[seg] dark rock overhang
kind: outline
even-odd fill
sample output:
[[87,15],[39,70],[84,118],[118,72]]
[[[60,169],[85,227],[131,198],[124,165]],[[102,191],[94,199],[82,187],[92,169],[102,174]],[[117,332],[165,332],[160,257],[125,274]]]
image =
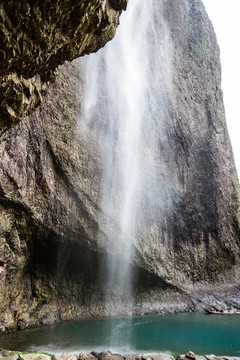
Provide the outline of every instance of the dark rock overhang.
[[42,1],[38,0],[9,1],[3,0],[0,5],[0,76],[1,80],[0,99],[0,134],[33,110],[40,102],[48,87],[49,83],[54,80],[54,69],[65,61],[70,61],[80,56],[95,52],[113,38],[116,28],[119,23],[119,16],[122,10],[126,9],[127,0],[87,0],[70,1],[64,0],[56,1],[46,0]]

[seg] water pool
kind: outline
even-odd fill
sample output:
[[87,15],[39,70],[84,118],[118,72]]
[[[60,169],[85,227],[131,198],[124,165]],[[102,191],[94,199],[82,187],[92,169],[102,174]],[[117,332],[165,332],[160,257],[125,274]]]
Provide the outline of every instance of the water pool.
[[68,352],[77,354],[83,351],[102,350],[109,350],[123,354],[137,352],[141,354],[148,352],[165,352],[175,356],[187,352],[191,350],[198,354],[212,354],[219,355],[240,356],[240,316],[236,315],[213,315],[193,313],[186,314],[176,314],[147,317],[141,317],[118,319],[94,319],[68,322],[32,329],[24,330],[8,334],[4,334],[0,336],[0,346],[7,349],[25,351],[40,351],[54,353],[59,353]]

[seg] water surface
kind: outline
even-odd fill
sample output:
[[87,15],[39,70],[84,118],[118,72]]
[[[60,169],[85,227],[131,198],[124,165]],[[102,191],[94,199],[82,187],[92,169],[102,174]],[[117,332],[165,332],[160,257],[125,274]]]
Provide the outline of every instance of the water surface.
[[60,324],[15,332],[7,335],[5,334],[0,336],[0,346],[7,349],[27,351],[41,351],[55,353],[71,352],[76,354],[82,351],[103,350],[110,350],[124,354],[127,353],[139,352],[141,354],[147,352],[166,352],[176,356],[191,350],[198,354],[212,354],[219,355],[240,356],[240,316],[234,315],[212,315],[191,313],[193,314],[177,314],[148,317],[141,317],[121,319],[92,319],[70,322],[64,322]]

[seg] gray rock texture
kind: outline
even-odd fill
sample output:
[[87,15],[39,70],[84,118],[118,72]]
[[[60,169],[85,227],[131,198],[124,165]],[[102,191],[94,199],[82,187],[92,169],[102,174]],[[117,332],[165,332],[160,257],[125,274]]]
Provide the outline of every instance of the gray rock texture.
[[125,360],[140,360],[141,357],[140,354],[133,353],[131,354],[125,354],[124,357]]
[[[48,93],[43,97],[41,106],[30,115],[1,135],[0,150],[0,248],[7,263],[6,271],[0,278],[0,327],[2,331],[14,328],[21,328],[84,316],[106,315],[104,307],[105,291],[102,286],[105,280],[106,246],[108,235],[104,226],[100,221],[101,210],[101,184],[103,164],[95,135],[85,138],[79,129],[79,109],[81,105],[84,89],[82,82],[84,63],[78,60],[63,65],[55,72],[56,81],[49,86]],[[164,219],[154,219],[150,227],[143,227],[135,244],[135,257],[132,265],[134,298],[134,314],[147,314],[201,310],[212,305],[222,308],[230,306],[240,309],[239,269],[240,239],[239,216],[239,186],[225,121],[220,80],[219,51],[212,26],[200,1],[190,0],[165,0],[164,5],[164,16],[170,30],[173,47],[174,72],[173,77],[175,104],[168,113],[165,132],[168,139],[166,148],[160,148],[161,160],[171,149],[173,161],[164,163],[167,172],[174,174],[174,190],[171,211],[166,212]],[[39,56],[29,58],[29,68],[23,64],[26,73],[18,73],[20,66],[13,62],[12,67],[17,74],[38,84],[38,77],[48,71],[35,62],[43,55],[43,64],[52,52],[39,49]],[[83,52],[95,51],[99,45],[90,41]],[[79,51],[73,52],[71,42],[69,59],[79,55]],[[113,33],[113,27],[108,24],[107,34]],[[49,67],[50,71],[57,65],[54,59]],[[120,312],[126,314],[131,310],[125,307]],[[65,60],[59,48],[60,63]],[[114,10],[109,8],[110,13],[119,19]],[[38,75],[29,69],[39,68]],[[119,8],[125,7],[124,2],[119,1]],[[113,230],[119,226],[114,222]]]
[[0,77],[1,81],[0,96],[0,134],[36,107],[42,100],[42,96],[46,91],[50,81],[54,81],[54,69],[66,60],[72,60],[80,56],[96,51],[114,36],[121,11],[126,8],[127,0],[115,0],[107,2],[102,0],[82,1],[37,1],[4,1],[0,5]]
[[107,352],[102,352],[99,357],[98,359],[101,360],[124,360],[123,356],[119,354],[114,354]]
[[[36,354],[37,353],[27,353],[29,354],[22,353],[18,354],[14,354],[10,351],[1,351],[0,358],[6,360],[16,360],[20,358],[24,360],[48,360],[52,359],[54,360],[58,359],[61,360],[72,359],[70,360],[79,359],[91,359],[91,354],[87,353],[81,353],[79,357],[75,355],[71,354],[62,354],[48,355],[40,353]],[[164,360],[171,360],[175,358],[168,354],[162,353],[146,354],[142,355],[136,354],[129,354],[125,355],[115,354],[108,353],[108,355],[113,357],[118,356],[126,359],[129,357],[137,359],[145,360],[146,359],[150,359],[154,358]],[[240,357],[221,356],[217,356],[213,354],[209,355],[196,355],[191,352],[194,356],[194,359],[199,360],[239,360]],[[184,355],[185,354],[177,356],[176,360],[185,360],[189,359],[188,354]],[[92,358],[96,359],[95,357]]]
[[83,352],[79,354],[78,359],[81,360],[94,360],[98,358],[96,357],[90,353]]
[[[11,350],[10,352],[6,351],[6,355],[5,353],[4,355],[2,351],[1,354],[0,358],[7,360],[51,360],[52,357],[48,355],[39,353],[39,354],[34,353],[20,354],[14,354],[14,352],[13,351],[11,355]],[[75,356],[75,358],[74,360],[77,358]]]
[[147,354],[143,354],[141,358],[143,360],[174,360],[174,357],[168,354],[160,353],[145,353]]
[[[69,354],[65,353],[66,354],[57,354],[52,357],[52,360],[76,360],[77,358],[77,356],[73,354]],[[28,360],[27,358],[26,360]],[[29,360],[31,360],[30,358]],[[33,360],[35,360],[34,358]],[[36,360],[38,360],[37,358]],[[39,360],[41,360],[40,358]]]

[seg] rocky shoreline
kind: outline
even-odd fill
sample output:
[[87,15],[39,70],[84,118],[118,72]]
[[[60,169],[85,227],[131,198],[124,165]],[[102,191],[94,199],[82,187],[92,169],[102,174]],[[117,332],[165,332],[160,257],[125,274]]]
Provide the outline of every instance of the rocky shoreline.
[[[171,355],[163,353],[147,353],[142,355],[138,354],[127,354],[123,355],[112,353],[108,351],[97,352],[95,351],[88,353],[83,352],[78,355],[72,354],[58,354],[34,353],[12,352],[14,351],[0,350],[0,359],[2,358],[5,360],[175,360],[175,358]],[[176,357],[176,360],[240,360],[240,357],[230,356],[217,356],[213,354],[207,355],[195,355],[191,350],[186,354],[180,355]]]

